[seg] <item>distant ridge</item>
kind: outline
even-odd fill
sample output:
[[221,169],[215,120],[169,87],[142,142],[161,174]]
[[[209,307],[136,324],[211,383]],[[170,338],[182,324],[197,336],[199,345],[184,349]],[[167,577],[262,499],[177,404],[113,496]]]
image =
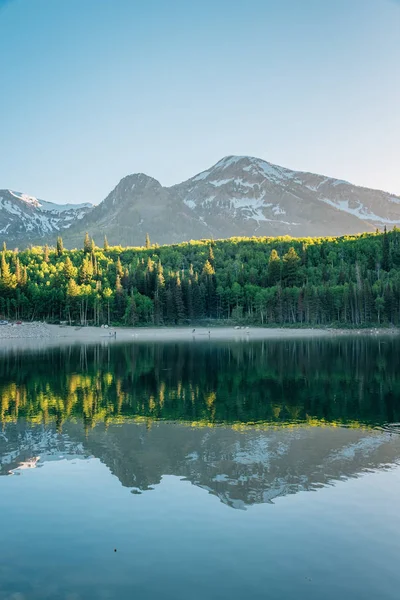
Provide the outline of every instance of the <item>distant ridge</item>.
[[400,224],[400,197],[381,191],[353,185],[349,182],[307,172],[294,171],[251,156],[227,156],[208,169],[181,183],[165,188],[155,179],[143,173],[132,174],[123,178],[109,195],[97,207],[89,204],[60,206],[6,190],[0,191],[0,237],[15,244],[41,243],[55,240],[56,235],[61,234],[67,247],[80,245],[86,230],[100,244],[105,234],[111,244],[134,245],[142,244],[148,232],[152,241],[160,244],[180,242],[199,238],[264,235],[319,236],[352,234]]

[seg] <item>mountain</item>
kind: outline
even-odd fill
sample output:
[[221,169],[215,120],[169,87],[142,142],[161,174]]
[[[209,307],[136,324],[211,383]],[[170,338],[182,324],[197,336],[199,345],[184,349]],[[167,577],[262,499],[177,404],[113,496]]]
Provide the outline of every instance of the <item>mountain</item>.
[[9,190],[0,190],[0,234],[3,239],[14,244],[43,243],[54,239],[55,235],[62,233],[83,217],[92,207],[90,203],[61,205],[43,201],[31,196]]
[[80,245],[86,230],[100,243],[105,234],[111,244],[142,245],[147,231],[152,241],[161,244],[204,238],[224,238],[234,236],[272,236],[281,235],[304,236],[341,235],[374,230],[378,227],[400,225],[400,198],[385,192],[362,188],[343,181],[309,173],[298,172],[274,165],[257,158],[232,156],[223,159],[212,167],[182,183],[166,188],[156,180],[143,174],[130,175],[122,179],[105,200],[86,215],[77,226],[72,227],[65,239],[68,246]]
[[[142,245],[148,232],[153,243],[165,244],[204,238],[223,238],[235,236],[275,236],[280,235],[303,236],[320,236],[352,234],[400,224],[400,197],[384,192],[356,186],[344,181],[310,173],[294,171],[253,157],[227,156],[212,167],[177,185],[165,188],[155,179],[142,173],[125,176],[103,202],[92,208],[88,204],[59,207],[39,201],[41,211],[37,213],[23,195],[14,194],[13,204],[8,206],[9,216],[3,226],[4,200],[0,206],[0,232],[6,240],[39,241],[46,235],[54,242],[56,232],[63,231],[64,242],[67,247],[80,246],[86,230],[100,244],[105,234],[110,244]],[[25,212],[19,217],[13,211],[17,201],[25,207]],[[35,217],[34,223],[24,215],[28,208]],[[6,227],[13,216],[13,226]],[[47,224],[51,220],[51,230]]]

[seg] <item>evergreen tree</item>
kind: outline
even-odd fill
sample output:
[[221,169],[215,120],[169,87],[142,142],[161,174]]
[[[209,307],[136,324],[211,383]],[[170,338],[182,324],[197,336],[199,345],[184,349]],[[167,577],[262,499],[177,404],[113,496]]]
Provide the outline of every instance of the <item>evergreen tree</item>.
[[136,322],[137,316],[137,311],[135,299],[133,295],[132,295],[128,297],[124,317],[124,321],[125,325],[130,326],[134,326]]
[[44,248],[44,261],[45,263],[49,263],[49,247],[47,243]]
[[12,283],[12,277],[9,264],[8,263],[6,259],[6,254],[4,250],[3,251],[1,255],[0,270],[0,274],[1,282],[4,287],[10,287]]
[[203,275],[210,276],[214,275],[215,273],[214,269],[211,264],[209,260],[207,260],[203,268]]
[[268,265],[268,282],[269,286],[273,286],[277,284],[280,280],[281,276],[281,261],[277,252],[274,248],[270,254]]
[[63,271],[63,274],[66,280],[69,280],[75,277],[76,273],[76,270],[69,256],[67,256],[65,260]]
[[116,270],[117,276],[120,280],[123,276],[124,272],[121,262],[120,257],[119,255],[117,261],[116,266]]
[[57,257],[61,257],[64,251],[63,242],[62,237],[60,236],[57,237],[56,249],[56,253]]
[[183,299],[182,289],[181,282],[179,275],[178,274],[175,281],[174,298],[175,306],[176,324],[181,324],[185,317],[185,309]]
[[21,270],[20,265],[19,258],[16,259],[15,270],[15,275],[17,284],[20,285],[21,283]]
[[81,284],[89,284],[93,277],[93,265],[92,260],[88,257],[86,257],[83,261],[83,262],[81,266],[79,275],[80,279]]
[[146,233],[145,245],[146,249],[149,249],[151,247],[150,238],[148,233]]
[[387,232],[386,225],[384,228],[383,241],[382,260],[382,264],[381,266],[384,271],[389,271],[390,269],[390,251],[389,240]]
[[103,247],[104,251],[108,251],[109,249],[109,244],[107,238],[107,236],[104,236],[104,242]]
[[300,259],[295,250],[294,247],[290,247],[287,253],[283,257],[283,279],[287,286],[293,286],[297,284],[298,280],[298,268],[300,261]]
[[85,254],[86,253],[90,253],[92,249],[91,246],[91,241],[88,232],[85,233],[83,248]]

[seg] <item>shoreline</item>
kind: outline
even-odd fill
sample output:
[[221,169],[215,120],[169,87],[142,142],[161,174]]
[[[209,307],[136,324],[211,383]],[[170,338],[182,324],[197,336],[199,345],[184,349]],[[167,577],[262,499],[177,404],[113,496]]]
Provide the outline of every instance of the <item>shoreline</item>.
[[218,341],[242,341],[290,339],[333,338],[349,336],[366,336],[371,337],[386,336],[392,336],[400,334],[400,328],[335,329],[331,328],[290,328],[236,327],[167,327],[163,328],[149,327],[136,328],[132,327],[115,327],[105,328],[89,326],[84,327],[49,325],[42,323],[25,323],[20,325],[6,325],[0,326],[0,348],[14,347],[20,345],[27,347],[35,346],[63,344],[67,342],[85,344],[117,342],[169,342]]

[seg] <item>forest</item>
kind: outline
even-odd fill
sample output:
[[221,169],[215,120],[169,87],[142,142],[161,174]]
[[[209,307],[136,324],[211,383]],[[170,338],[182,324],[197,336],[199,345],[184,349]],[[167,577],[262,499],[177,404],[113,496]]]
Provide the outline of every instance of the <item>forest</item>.
[[19,251],[7,249],[5,242],[0,255],[0,318],[16,320],[44,320],[50,323],[66,322],[72,324],[144,326],[226,323],[250,324],[262,326],[333,326],[362,327],[375,325],[398,326],[400,319],[400,229],[388,231],[333,238],[256,237],[193,241],[167,246],[153,245],[147,235],[144,247],[110,247],[106,238],[101,248],[86,233],[80,249],[66,250],[60,237],[55,248],[46,245]]

